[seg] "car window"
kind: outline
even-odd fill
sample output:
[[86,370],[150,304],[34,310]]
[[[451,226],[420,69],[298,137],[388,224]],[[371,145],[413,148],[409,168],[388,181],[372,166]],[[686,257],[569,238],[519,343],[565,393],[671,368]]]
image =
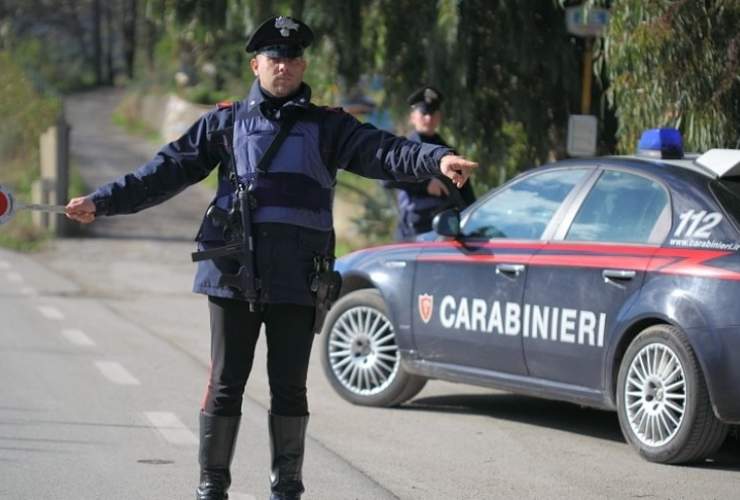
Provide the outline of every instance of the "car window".
[[550,171],[532,175],[514,183],[495,194],[475,209],[466,220],[461,233],[466,237],[487,238],[539,239],[559,206],[579,181],[585,177],[588,168]]
[[710,181],[710,188],[722,206],[726,211],[734,220],[739,227],[740,225],[740,178],[735,177],[720,179]]
[[566,236],[567,240],[636,243],[648,243],[662,240],[670,225],[669,200],[666,190],[658,183],[645,177],[621,171],[605,171],[597,181],[583,202]]

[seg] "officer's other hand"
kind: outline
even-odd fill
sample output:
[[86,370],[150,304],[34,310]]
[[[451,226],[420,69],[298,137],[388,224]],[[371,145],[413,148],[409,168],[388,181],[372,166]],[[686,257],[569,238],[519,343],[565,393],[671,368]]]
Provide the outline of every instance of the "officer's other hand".
[[85,224],[93,222],[95,219],[95,215],[96,209],[95,205],[91,199],[87,197],[78,197],[70,200],[65,208],[65,213],[68,218],[75,221]]
[[460,156],[449,154],[442,157],[440,164],[441,173],[452,180],[453,184],[460,188],[465,184],[473,169],[478,167],[477,163],[468,160]]
[[445,197],[449,195],[449,190],[443,182],[436,178],[432,178],[427,185],[427,192],[431,195],[437,197]]

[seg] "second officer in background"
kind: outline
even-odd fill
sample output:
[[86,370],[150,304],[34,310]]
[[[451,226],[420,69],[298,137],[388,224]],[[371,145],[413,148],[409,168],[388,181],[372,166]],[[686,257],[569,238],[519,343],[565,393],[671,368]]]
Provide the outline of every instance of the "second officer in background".
[[[438,175],[420,182],[388,181],[383,182],[384,187],[395,189],[399,214],[395,237],[399,240],[412,240],[419,234],[432,230],[432,220],[437,213],[450,208],[462,210],[475,201],[474,189],[469,181],[459,189],[444,176]],[[408,137],[412,141],[449,147],[438,133],[442,118],[441,105],[443,101],[443,94],[437,89],[430,86],[424,86],[413,92],[407,99],[410,109],[409,121],[414,130]]]

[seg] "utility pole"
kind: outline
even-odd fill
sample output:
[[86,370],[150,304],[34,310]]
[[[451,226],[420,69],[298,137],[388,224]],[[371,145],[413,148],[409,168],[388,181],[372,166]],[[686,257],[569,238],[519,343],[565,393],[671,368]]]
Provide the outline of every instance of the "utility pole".
[[582,68],[580,114],[571,114],[569,118],[567,144],[566,150],[570,156],[592,156],[596,154],[597,147],[598,125],[597,117],[591,114],[593,70],[593,46],[595,38],[602,34],[608,22],[608,10],[603,8],[591,7],[584,5],[566,7],[566,25],[568,32],[584,39],[584,46]]

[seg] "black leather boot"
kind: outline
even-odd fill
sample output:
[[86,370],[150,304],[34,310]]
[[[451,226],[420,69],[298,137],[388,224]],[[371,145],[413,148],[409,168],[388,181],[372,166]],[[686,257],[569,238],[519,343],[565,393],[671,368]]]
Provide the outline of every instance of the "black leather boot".
[[211,415],[201,411],[200,416],[200,444],[199,453],[200,475],[200,483],[196,491],[196,500],[223,500],[228,499],[228,489],[231,483],[230,466],[233,456],[241,416],[228,417]]
[[302,469],[304,453],[305,434],[309,416],[298,417],[282,416],[269,414],[269,429],[271,448],[271,493],[270,500],[299,500],[304,490],[302,479]]

